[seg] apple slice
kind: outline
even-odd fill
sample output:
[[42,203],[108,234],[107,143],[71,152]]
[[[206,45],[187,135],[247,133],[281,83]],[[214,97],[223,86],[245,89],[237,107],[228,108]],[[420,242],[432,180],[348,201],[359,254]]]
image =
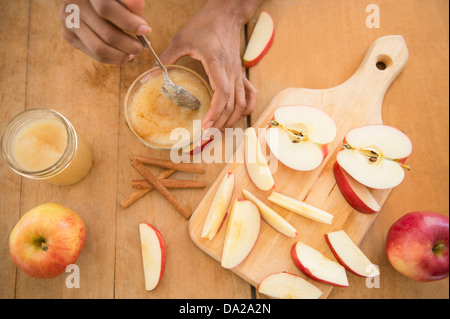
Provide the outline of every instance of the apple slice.
[[213,138],[209,138],[211,139],[203,140],[199,141],[198,143],[194,143],[190,145],[188,151],[184,152],[191,155],[195,155],[201,153],[206,146],[211,142],[213,141]]
[[210,240],[214,238],[221,226],[226,215],[227,209],[231,201],[232,196],[234,188],[235,180],[234,176],[231,172],[227,172],[223,178],[217,190],[212,202],[202,230],[201,238],[206,238]]
[[309,246],[301,242],[297,242],[292,246],[291,255],[295,265],[309,277],[320,282],[341,287],[347,287],[349,286],[345,268],[338,263],[325,257],[323,254]]
[[336,162],[333,167],[333,170],[336,182],[343,196],[351,207],[362,213],[371,214],[379,212],[382,209],[367,187],[361,184],[354,179],[348,174],[339,166],[338,162]]
[[146,223],[140,223],[139,226],[140,237],[143,265],[146,291],[150,291],[156,288],[164,272],[166,257],[165,243],[161,234],[154,226]]
[[332,142],[336,135],[336,125],[332,118],[322,110],[316,107],[295,105],[278,107],[275,111],[273,119],[269,123],[269,127],[266,132],[265,139],[271,151],[276,158],[285,165],[295,170],[303,171],[307,171],[315,169],[321,164],[328,153],[328,144]]
[[286,209],[302,216],[313,220],[319,222],[327,224],[331,224],[334,216],[314,206],[308,204],[301,201],[280,193],[273,191],[268,198],[268,200]]
[[261,150],[255,130],[253,127],[250,127],[245,130],[244,137],[244,154],[246,167],[250,178],[257,187],[262,190],[269,190],[275,188],[275,183],[266,160]]
[[243,57],[245,67],[250,68],[256,65],[262,58],[266,54],[273,42],[274,36],[274,22],[271,16],[266,12],[262,11],[258,19],[251,36]]
[[369,125],[353,129],[348,132],[344,140],[343,150],[338,153],[337,160],[340,166],[351,176],[360,183],[368,187],[376,189],[385,189],[392,188],[400,184],[404,178],[404,168],[409,169],[409,167],[403,164],[406,159],[412,152],[412,144],[410,140],[404,133],[397,129],[386,125]]
[[222,267],[229,269],[237,266],[247,257],[256,242],[260,229],[260,214],[256,205],[250,201],[238,198],[235,201],[232,207],[226,231],[221,263]]
[[266,295],[269,297],[281,299],[318,299],[322,295],[322,291],[311,283],[296,275],[284,272],[272,274],[263,279],[258,286],[258,292]]
[[282,216],[277,213],[254,195],[245,189],[242,190],[244,198],[253,202],[258,208],[261,214],[261,217],[271,226],[276,230],[285,235],[289,237],[295,237],[297,234],[295,227],[285,220]]
[[354,274],[363,277],[375,277],[380,275],[377,267],[373,267],[373,264],[360,249],[351,239],[344,230],[341,230],[325,234],[325,238],[333,253],[337,260],[348,270]]

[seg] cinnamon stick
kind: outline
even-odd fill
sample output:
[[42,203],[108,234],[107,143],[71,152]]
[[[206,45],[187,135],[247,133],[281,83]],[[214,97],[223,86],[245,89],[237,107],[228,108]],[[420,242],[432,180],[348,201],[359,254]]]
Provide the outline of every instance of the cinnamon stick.
[[[133,192],[126,198],[120,202],[121,207],[126,208],[127,208],[133,204],[148,193],[154,188],[152,187],[150,188],[144,189],[140,189],[136,190]],[[158,175],[157,179],[165,179],[172,175],[176,171],[174,170],[166,169]]]
[[194,173],[201,174],[205,174],[205,168],[203,164],[195,163],[175,163],[169,160],[158,159],[130,154],[130,161],[137,160],[143,164],[159,166],[164,168]]
[[[203,181],[190,180],[168,179],[160,179],[161,183],[167,188],[170,189],[197,188],[204,188],[207,184]],[[135,188],[140,189],[144,189],[153,188],[153,186],[145,180],[132,180],[132,187]]]
[[134,159],[131,164],[151,185],[160,192],[163,196],[185,219],[189,219],[191,213],[183,204],[179,202],[173,194],[162,184],[160,180],[156,177],[138,160]]

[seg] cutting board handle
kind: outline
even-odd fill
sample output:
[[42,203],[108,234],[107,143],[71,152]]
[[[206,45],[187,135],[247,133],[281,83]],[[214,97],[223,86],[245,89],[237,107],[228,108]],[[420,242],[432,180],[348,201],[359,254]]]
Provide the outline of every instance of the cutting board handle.
[[370,117],[372,123],[381,123],[381,108],[383,99],[386,92],[393,81],[404,68],[408,60],[409,55],[405,40],[401,35],[391,35],[379,38],[370,46],[363,60],[358,69],[351,78],[346,81],[343,85],[349,87],[346,91],[351,93],[354,99],[357,99],[371,105],[372,114]]

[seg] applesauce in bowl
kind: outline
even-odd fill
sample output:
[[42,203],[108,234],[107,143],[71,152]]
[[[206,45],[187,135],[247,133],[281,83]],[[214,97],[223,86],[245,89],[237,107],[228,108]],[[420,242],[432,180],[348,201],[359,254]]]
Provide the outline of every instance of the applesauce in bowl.
[[[199,100],[200,106],[196,111],[186,107],[181,107],[174,104],[162,95],[161,89],[164,79],[163,75],[159,68],[154,68],[140,75],[129,88],[125,98],[124,109],[125,117],[128,127],[139,140],[146,145],[153,148],[167,150],[174,148],[180,148],[192,144],[200,139],[202,132],[200,124],[210,106],[212,95],[212,91],[209,85],[200,75],[185,67],[170,64],[167,68],[169,76],[174,83],[186,89]],[[194,125],[197,119],[199,125]]]

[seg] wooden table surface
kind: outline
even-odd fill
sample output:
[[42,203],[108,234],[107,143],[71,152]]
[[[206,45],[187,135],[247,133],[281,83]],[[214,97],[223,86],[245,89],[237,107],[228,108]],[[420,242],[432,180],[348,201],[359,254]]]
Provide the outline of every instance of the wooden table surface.
[[[0,0],[0,131],[15,114],[27,109],[38,107],[52,108],[66,116],[90,145],[94,156],[94,167],[85,179],[71,187],[60,187],[18,177],[0,159],[0,298],[264,298],[253,291],[250,285],[198,249],[189,238],[187,221],[180,215],[154,190],[126,210],[118,203],[132,192],[130,181],[140,176],[129,164],[129,153],[168,159],[169,153],[149,149],[139,143],[126,126],[123,111],[123,102],[127,89],[135,78],[153,64],[150,54],[144,53],[122,67],[100,64],[73,48],[62,38],[59,12],[61,0]],[[381,271],[380,288],[368,288],[362,279],[349,274],[350,288],[334,288],[329,298],[449,298],[449,278],[431,283],[418,283],[401,275],[389,264],[384,251],[385,238],[390,225],[407,212],[421,210],[431,210],[449,216],[449,89],[449,2],[445,0],[267,0],[259,7],[273,15],[276,26],[275,40],[272,47],[262,61],[248,72],[249,78],[258,90],[257,108],[251,116],[252,124],[276,94],[286,87],[329,88],[344,82],[356,69],[370,44],[382,35],[401,34],[405,39],[411,54],[406,68],[394,82],[386,94],[383,106],[383,122],[405,131],[413,141],[414,151],[408,162],[412,168],[401,185],[394,189],[360,246]],[[56,202],[71,208],[83,218],[87,227],[86,245],[76,263],[80,270],[80,288],[67,288],[65,283],[68,273],[52,279],[40,280],[29,277],[15,267],[9,255],[8,241],[10,232],[21,216],[33,207],[48,202]],[[206,1],[202,0],[181,1],[171,0],[148,0],[144,17],[154,29],[150,38],[157,52],[162,52],[176,33]],[[153,223],[163,234],[167,247],[167,260],[165,274],[158,287],[152,292],[145,291],[138,231],[139,222]],[[175,196],[193,211],[223,167],[221,163],[206,164],[206,174],[198,175],[176,172],[174,177],[204,180],[208,183],[205,189],[172,191]],[[368,4],[378,4],[380,15],[380,28],[367,28]],[[184,59],[183,63],[197,69],[200,65]],[[257,13],[247,26],[250,33],[256,20]],[[237,126],[246,127],[243,119]]]

